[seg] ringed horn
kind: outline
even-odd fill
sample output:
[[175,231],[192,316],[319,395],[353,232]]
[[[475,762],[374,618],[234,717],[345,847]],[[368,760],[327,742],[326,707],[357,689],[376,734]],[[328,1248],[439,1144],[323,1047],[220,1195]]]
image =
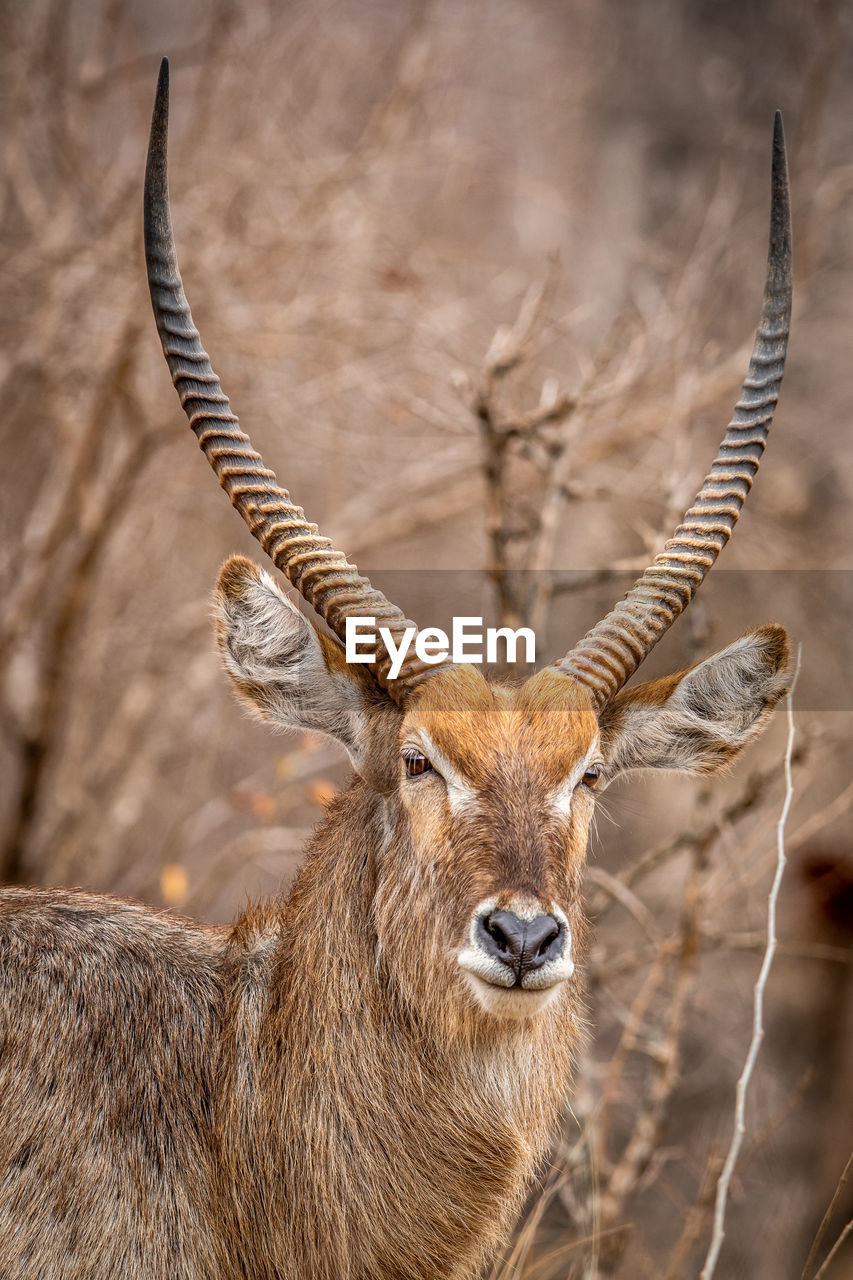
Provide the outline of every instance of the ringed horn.
[[[292,501],[243,432],[200,341],[183,288],[172,231],[168,192],[167,151],[169,99],[169,60],[162,59],[150,134],[144,193],[144,234],[149,290],[163,350],[182,404],[201,448],[233,504],[269,556],[342,641],[347,617],[374,616],[378,625],[388,628],[398,646],[410,621],[345,558]],[[398,679],[388,680],[391,660],[384,645],[378,642],[375,672],[381,685],[400,703],[417,683],[441,668],[440,664],[424,665],[411,647]]]
[[[347,617],[375,616],[377,627],[388,627],[397,645],[411,622],[346,559],[290,499],[239,426],[194,326],[179,272],[169,209],[167,162],[169,87],[168,59],[162,60],[151,128],[145,183],[145,244],[150,294],[161,342],[181,403],[202,449],[228,496],[266,552],[342,641]],[[777,111],[774,124],[770,242],[763,306],[747,376],[732,420],[700,493],[669,541],[622,601],[555,665],[589,688],[599,709],[613,698],[688,604],[731,535],[760,464],[782,380],[790,324],[792,285],[790,206],[782,117]],[[389,680],[390,658],[380,642],[374,670],[382,687],[401,705],[417,683],[451,664],[424,665],[411,646],[398,679]]]
[[696,499],[664,549],[616,607],[555,665],[590,688],[599,708],[611,700],[689,603],[730,537],[752,485],[764,451],[782,379],[790,325],[792,294],[792,256],[789,188],[782,117],[777,110],[774,122],[770,235],[763,306],[747,374],[739,400],[716,457]]

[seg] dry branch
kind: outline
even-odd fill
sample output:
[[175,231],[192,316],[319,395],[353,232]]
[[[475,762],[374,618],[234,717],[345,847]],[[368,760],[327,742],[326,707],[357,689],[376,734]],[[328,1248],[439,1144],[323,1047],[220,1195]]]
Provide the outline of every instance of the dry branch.
[[743,1070],[737,1084],[734,1131],[717,1187],[712,1235],[700,1280],[712,1280],[725,1234],[725,1218],[728,1195],[734,1170],[746,1130],[745,1113],[746,1097],[764,1034],[763,1010],[765,993],[777,944],[776,927],[777,905],[786,863],[785,828],[793,797],[793,757],[795,734],[793,711],[793,695],[799,673],[801,657],[798,652],[797,662],[786,701],[788,724],[788,736],[784,763],[785,797],[776,829],[776,869],[768,898],[767,919],[767,944],[759,975],[754,988],[753,1032]]
[[[853,1152],[847,1161],[829,1205],[826,1210],[820,1224],[811,1247],[802,1272],[802,1280],[809,1280],[824,1237],[834,1214],[853,1166]],[[833,1254],[840,1246],[846,1232],[852,1224],[848,1223],[818,1272],[815,1280],[823,1273]]]

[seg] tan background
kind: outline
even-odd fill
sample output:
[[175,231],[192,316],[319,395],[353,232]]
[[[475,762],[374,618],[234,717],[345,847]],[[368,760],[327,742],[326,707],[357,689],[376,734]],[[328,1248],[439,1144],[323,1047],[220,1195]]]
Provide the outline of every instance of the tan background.
[[[290,877],[320,804],[348,775],[338,753],[317,741],[275,740],[236,710],[218,670],[209,627],[209,589],[225,554],[256,549],[211,479],[180,414],[157,343],[143,272],[140,206],[146,132],[160,54],[172,57],[172,199],[184,279],[205,344],[246,428],[307,513],[423,623],[495,609],[476,396],[495,329],[515,322],[528,288],[546,283],[519,369],[495,395],[505,417],[583,393],[544,440],[571,440],[549,570],[641,569],[696,490],[736,396],[764,276],[771,112],[784,109],[795,202],[797,301],[788,372],[763,475],[717,579],[648,665],[664,671],[775,615],[803,642],[795,806],[768,1025],[720,1276],[797,1277],[851,1146],[850,761],[851,377],[853,329],[853,15],[843,3],[582,0],[182,4],[53,0],[2,6],[0,670],[0,828],[2,877],[134,895],[218,922]],[[522,1232],[517,1276],[655,1277],[699,1272],[717,1157],[730,1136],[733,1087],[746,1051],[782,784],[785,719],[781,717],[731,781],[709,786],[675,778],[631,784],[608,797],[594,842],[593,907],[601,914],[590,961],[590,1044],[540,1224]],[[503,513],[515,564],[529,566],[549,481],[535,450],[512,459]],[[565,650],[626,585],[585,574],[554,599],[539,633],[543,657]],[[661,843],[660,866],[615,903],[608,877]],[[700,959],[683,961],[686,902]],[[630,1147],[638,1116],[649,1120],[645,1146]],[[842,1203],[822,1252],[844,1222]]]

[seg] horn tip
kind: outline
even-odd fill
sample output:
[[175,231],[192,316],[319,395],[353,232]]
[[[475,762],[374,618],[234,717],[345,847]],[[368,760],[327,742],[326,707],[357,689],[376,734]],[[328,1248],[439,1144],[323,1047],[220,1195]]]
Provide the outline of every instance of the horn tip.
[[152,117],[151,140],[163,144],[168,129],[169,109],[169,65],[168,58],[163,57],[160,65]]
[[781,110],[777,109],[774,116],[773,135],[773,167],[776,172],[787,180],[787,167],[785,134]]
[[784,292],[790,292],[792,268],[792,239],[790,197],[788,170],[784,129],[781,111],[777,109],[774,116],[773,143],[772,153],[770,263],[774,270],[774,286]]
[[146,168],[146,199],[154,194],[156,188],[164,189],[169,113],[169,65],[168,60],[165,56],[161,62],[152,116],[149,140],[148,160]]
[[161,60],[159,71],[155,103],[155,111],[162,113],[168,113],[169,88],[169,62],[168,57],[164,56]]
[[151,122],[143,188],[144,228],[145,249],[150,271],[153,259],[169,258],[173,253],[168,247],[171,236],[169,221],[168,172],[167,156],[169,123],[169,60],[164,57],[161,61]]
[[785,134],[781,110],[777,109],[774,114],[773,139],[774,168],[783,173],[786,168],[786,151]]

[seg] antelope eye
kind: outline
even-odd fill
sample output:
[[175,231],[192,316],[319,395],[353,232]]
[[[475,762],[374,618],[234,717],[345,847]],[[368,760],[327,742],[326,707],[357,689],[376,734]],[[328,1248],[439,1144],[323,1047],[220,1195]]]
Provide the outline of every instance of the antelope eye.
[[595,790],[600,780],[602,771],[601,766],[597,764],[593,764],[587,768],[582,777],[582,782],[589,790]]
[[420,776],[432,770],[432,766],[427,758],[422,754],[414,750],[403,751],[403,759],[405,764],[406,774],[409,777],[415,777]]

